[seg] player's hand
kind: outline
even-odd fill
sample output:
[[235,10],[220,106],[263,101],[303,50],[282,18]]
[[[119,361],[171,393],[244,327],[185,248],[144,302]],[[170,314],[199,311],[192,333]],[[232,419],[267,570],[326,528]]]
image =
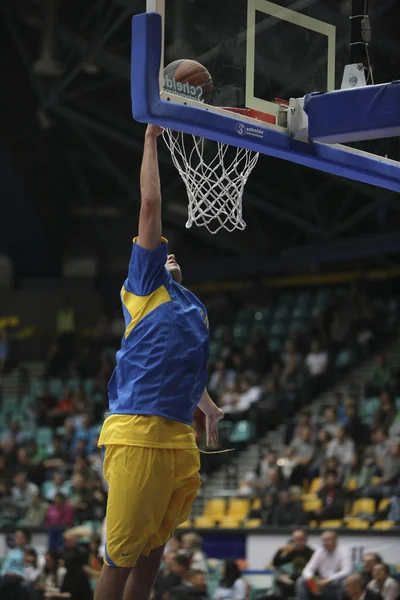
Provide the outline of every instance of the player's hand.
[[218,429],[218,425],[220,420],[224,418],[224,412],[216,406],[214,412],[206,415],[206,442],[208,447],[215,447],[218,443],[219,438]]
[[146,136],[151,137],[157,138],[158,137],[162,134],[163,128],[159,126],[152,124],[148,124],[146,132]]

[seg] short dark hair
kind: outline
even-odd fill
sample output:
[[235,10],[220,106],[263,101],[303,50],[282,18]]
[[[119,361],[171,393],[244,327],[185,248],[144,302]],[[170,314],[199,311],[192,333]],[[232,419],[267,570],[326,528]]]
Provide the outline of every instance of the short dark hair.
[[229,559],[224,561],[224,576],[221,582],[221,586],[227,588],[232,588],[236,580],[240,578],[241,574],[236,562]]
[[23,534],[28,544],[30,542],[31,538],[31,532],[27,528],[19,527],[18,527],[15,532],[16,533],[19,531]]
[[185,554],[178,554],[174,559],[176,563],[180,566],[186,568],[184,569],[189,569],[191,557]]

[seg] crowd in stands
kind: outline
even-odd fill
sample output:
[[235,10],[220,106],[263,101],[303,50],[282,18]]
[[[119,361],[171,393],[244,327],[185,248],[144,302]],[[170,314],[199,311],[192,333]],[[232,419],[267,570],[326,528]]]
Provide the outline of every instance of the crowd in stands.
[[[262,326],[265,314],[256,310],[257,327],[232,324],[213,332],[209,392],[225,412],[226,422],[221,429],[221,448],[230,444],[231,431],[241,422],[251,423],[251,440],[260,439],[281,422],[288,422],[284,449],[262,448],[259,464],[242,482],[237,494],[249,499],[248,509],[239,522],[254,519],[261,525],[289,526],[324,525],[325,521],[340,520],[343,525],[349,517],[361,519],[365,522],[384,521],[400,524],[400,463],[399,374],[379,353],[365,389],[346,398],[336,393],[321,414],[315,414],[308,406],[314,398],[337,378],[346,364],[340,358],[343,347],[362,358],[374,348],[379,338],[378,316],[365,294],[353,289],[346,295],[336,297],[311,319],[308,329],[292,329],[285,340],[275,331],[279,305],[270,319],[271,330]],[[71,562],[70,544],[77,546],[76,537],[54,539],[47,557],[38,558],[29,546],[29,527],[45,526],[62,530],[89,522],[96,532],[104,518],[107,498],[97,440],[107,403],[107,384],[114,366],[115,353],[123,330],[123,320],[116,318],[111,323],[104,320],[91,340],[72,335],[65,336],[49,347],[43,377],[36,381],[23,371],[21,398],[12,400],[1,397],[2,432],[0,438],[0,524],[18,526],[15,551],[19,557],[19,576],[45,598],[57,597],[83,578],[92,583],[100,566],[95,540]],[[191,565],[185,573],[202,598],[202,569]],[[196,412],[193,424],[199,446],[204,446],[204,419]],[[7,336],[1,336],[0,367],[4,367]],[[231,582],[236,572],[233,564],[226,564],[225,582]],[[209,318],[227,311],[226,307],[215,301]],[[201,465],[207,474],[216,464],[206,455]],[[1,585],[11,586],[3,567]],[[238,582],[236,600],[245,588]],[[218,598],[229,598],[222,590]],[[368,498],[374,505],[361,503]],[[299,410],[295,423],[291,417]]]

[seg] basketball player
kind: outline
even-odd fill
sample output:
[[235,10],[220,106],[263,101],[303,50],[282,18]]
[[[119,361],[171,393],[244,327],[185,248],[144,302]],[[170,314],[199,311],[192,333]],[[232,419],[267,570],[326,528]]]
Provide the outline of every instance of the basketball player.
[[191,426],[193,409],[198,405],[206,416],[207,444],[212,446],[218,441],[218,423],[224,414],[212,401],[205,388],[209,343],[208,320],[205,308],[193,294],[180,285],[182,276],[174,255],[168,255],[168,244],[161,234],[161,200],[157,148],[157,138],[163,130],[150,124],[146,132],[141,173],[141,206],[138,234],[134,241],[127,278],[121,292],[126,328],[117,358],[117,365],[109,384],[110,416],[105,420],[99,440],[103,455],[104,476],[109,488],[106,521],[106,543],[104,564],[95,592],[95,600],[147,600],[159,568],[165,545],[176,527],[187,519],[200,484],[199,469],[199,453]]

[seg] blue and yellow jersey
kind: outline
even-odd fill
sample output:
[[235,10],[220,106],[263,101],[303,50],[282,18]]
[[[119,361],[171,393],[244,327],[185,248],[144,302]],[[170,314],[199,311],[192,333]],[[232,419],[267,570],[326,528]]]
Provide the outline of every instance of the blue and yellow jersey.
[[99,441],[99,445],[114,443],[134,444],[171,447],[171,437],[176,439],[175,448],[194,444],[193,430],[190,426],[193,412],[199,401],[206,385],[209,340],[208,321],[206,309],[196,296],[175,281],[165,267],[168,254],[168,243],[163,237],[161,245],[152,251],[142,248],[134,241],[129,267],[129,273],[121,292],[121,296],[126,328],[120,349],[117,354],[117,365],[109,383],[109,407],[111,416],[106,419]]

